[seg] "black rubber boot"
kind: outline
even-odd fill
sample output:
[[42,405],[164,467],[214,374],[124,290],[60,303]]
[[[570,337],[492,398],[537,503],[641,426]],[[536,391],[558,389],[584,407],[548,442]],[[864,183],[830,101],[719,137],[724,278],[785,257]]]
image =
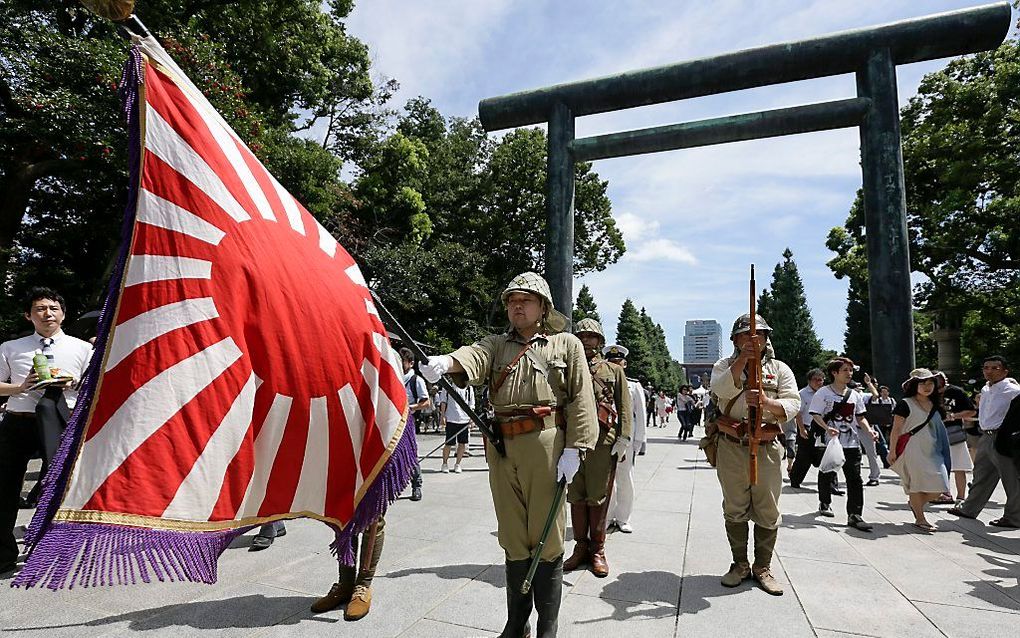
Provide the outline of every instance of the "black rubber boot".
[[554,562],[540,561],[533,582],[534,601],[538,616],[537,627],[537,638],[555,638],[558,627],[558,616],[562,598],[563,564],[562,555]]
[[532,609],[534,588],[527,594],[521,594],[521,587],[526,577],[530,564],[530,560],[512,561],[507,560],[506,565],[507,607],[507,622],[499,638],[530,638],[531,634],[529,620]]

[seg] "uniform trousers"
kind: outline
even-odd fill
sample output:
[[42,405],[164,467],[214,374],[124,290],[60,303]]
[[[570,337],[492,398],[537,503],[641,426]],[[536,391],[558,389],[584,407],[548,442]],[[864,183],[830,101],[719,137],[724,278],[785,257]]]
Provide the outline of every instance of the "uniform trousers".
[[19,554],[18,546],[13,532],[16,522],[23,483],[29,460],[39,455],[41,451],[38,426],[35,417],[7,413],[0,421],[0,566],[15,562]]
[[723,495],[723,509],[725,521],[729,523],[745,523],[751,520],[755,525],[768,529],[778,529],[781,519],[778,502],[782,486],[782,450],[779,441],[759,445],[757,459],[758,475],[756,484],[752,486],[749,480],[750,448],[719,435],[716,468]]
[[958,508],[965,514],[974,518],[982,511],[1001,479],[1006,495],[1006,502],[1002,519],[1015,525],[1020,525],[1020,478],[1013,459],[999,453],[994,446],[995,434],[984,434],[978,444],[973,474],[973,480],[968,497]]
[[611,498],[608,519],[617,521],[619,523],[629,523],[633,512],[634,500],[635,495],[633,473],[634,463],[634,457],[640,449],[644,441],[634,441],[626,452],[625,459],[617,463],[615,485]]
[[[541,430],[506,438],[506,457],[501,457],[492,445],[486,446],[486,457],[489,468],[489,482],[497,520],[497,537],[508,561],[520,561],[530,559],[533,548],[537,547],[546,520],[555,498],[558,485],[556,478],[558,460],[564,448],[564,432],[556,426]],[[541,561],[555,562],[564,553],[565,519],[565,507],[561,509],[541,553]]]
[[568,502],[572,504],[583,502],[590,506],[602,505],[608,496],[609,480],[615,461],[611,453],[612,445],[604,442],[597,445],[595,449],[588,452],[568,488],[567,497]]

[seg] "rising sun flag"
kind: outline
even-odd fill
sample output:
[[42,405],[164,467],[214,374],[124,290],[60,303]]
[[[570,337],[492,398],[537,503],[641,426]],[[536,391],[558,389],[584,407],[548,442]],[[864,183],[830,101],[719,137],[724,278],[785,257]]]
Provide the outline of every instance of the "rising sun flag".
[[407,485],[416,455],[413,429],[406,427],[407,409],[400,359],[392,348],[358,266],[338,242],[272,176],[152,37],[135,38],[120,88],[130,133],[130,189],[122,250],[103,309],[96,351],[61,446],[44,480],[45,492],[25,538],[30,554],[14,585],[57,588],[162,580],[215,581],[217,559],[235,537],[254,526],[276,520],[308,516],[335,529],[340,561],[352,563],[350,538],[374,522]]

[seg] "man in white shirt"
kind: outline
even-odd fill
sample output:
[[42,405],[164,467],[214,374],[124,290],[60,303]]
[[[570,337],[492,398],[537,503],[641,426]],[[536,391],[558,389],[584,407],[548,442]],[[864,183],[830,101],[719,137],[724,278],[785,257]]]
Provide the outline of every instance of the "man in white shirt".
[[[634,502],[635,493],[633,476],[634,458],[644,445],[646,437],[646,408],[645,393],[639,381],[628,378],[628,388],[630,393],[634,428],[631,442],[622,459],[618,461],[616,475],[616,488],[612,493],[609,513],[610,527],[615,527],[624,533],[632,533],[633,529],[630,523]],[[622,345],[613,344],[604,347],[603,353],[607,360],[626,368],[627,363],[626,358],[630,351]]]
[[813,421],[810,415],[811,402],[816,392],[825,385],[825,373],[819,368],[814,368],[807,373],[808,385],[799,391],[801,402],[801,408],[794,420],[797,432],[796,447],[796,453],[793,465],[789,472],[791,488],[799,489],[813,463],[814,455],[814,441],[810,434],[813,425]]
[[[0,574],[13,569],[18,555],[18,548],[13,532],[28,460],[40,454],[46,462],[55,454],[61,433],[78,398],[78,386],[90,362],[92,349],[91,344],[65,334],[61,329],[66,309],[63,297],[51,289],[34,287],[28,296],[25,318],[33,324],[35,331],[32,335],[0,344],[0,395],[9,397],[3,418],[0,422]],[[40,381],[33,366],[33,359],[37,352],[45,354],[54,377],[66,377],[66,381],[55,384],[46,389],[28,390]]]
[[990,521],[993,526],[1008,528],[1020,528],[1020,477],[1011,459],[995,450],[994,441],[1012,400],[1020,394],[1020,385],[1009,376],[1009,366],[1002,356],[990,356],[983,361],[983,374],[987,382],[982,390],[979,406],[978,417],[981,434],[974,465],[973,480],[970,493],[964,502],[958,506],[950,509],[949,513],[966,518],[975,518],[980,514],[1001,479],[1007,497],[1003,517]]
[[[437,396],[439,407],[440,426],[445,430],[445,444],[443,450],[443,460],[440,472],[449,473],[448,461],[454,442],[457,444],[454,473],[462,473],[461,465],[469,439],[468,427],[471,419],[455,400],[451,400],[446,389],[442,389]],[[464,389],[454,386],[455,391],[469,406],[473,406],[475,402],[475,394],[472,386],[466,385]]]

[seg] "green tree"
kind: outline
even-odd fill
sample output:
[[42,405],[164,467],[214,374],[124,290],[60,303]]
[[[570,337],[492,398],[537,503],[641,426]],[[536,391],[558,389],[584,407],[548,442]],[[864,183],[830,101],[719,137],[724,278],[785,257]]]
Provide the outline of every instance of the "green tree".
[[[128,46],[109,22],[94,16],[73,0],[9,0],[0,5],[0,187],[0,277],[4,334],[20,326],[8,320],[19,313],[13,303],[29,285],[48,284],[63,290],[73,315],[92,306],[104,287],[108,266],[120,240],[120,214],[125,202],[127,137],[116,90]],[[347,212],[353,197],[339,175],[343,161],[358,154],[357,140],[374,132],[378,105],[387,94],[372,85],[367,47],[345,31],[343,22],[353,6],[350,1],[276,0],[225,2],[194,0],[151,0],[136,7],[141,18],[232,127],[288,189],[331,229],[344,236],[357,230]],[[295,133],[319,125],[331,115],[335,117],[327,128],[331,137],[326,146],[296,137]]]
[[657,388],[659,387],[653,372],[651,347],[647,340],[641,316],[632,302],[628,297],[623,304],[618,318],[616,342],[628,349],[628,374],[644,382],[649,382]]
[[810,311],[807,304],[803,283],[791,251],[788,247],[783,253],[783,261],[775,266],[769,290],[763,291],[758,302],[758,309],[773,330],[770,337],[778,357],[789,365],[796,374],[800,375],[818,364],[822,350],[821,343],[815,331]]
[[572,320],[574,324],[586,318],[591,318],[601,323],[601,319],[597,309],[597,306],[588,286],[583,284],[578,294],[573,309]]
[[[902,111],[901,121],[912,271],[923,274],[928,280],[914,287],[915,305],[922,310],[954,313],[963,318],[962,359],[972,372],[984,353],[1001,352],[1014,359],[1020,356],[1020,231],[1015,221],[1020,215],[1020,128],[1014,124],[1020,117],[1020,42],[1012,38],[995,50],[953,60],[942,70],[925,76],[916,95]],[[863,218],[859,202],[854,203],[844,229],[833,229],[829,237],[828,247],[839,246],[842,256],[829,263],[836,274],[851,275],[864,262]]]

